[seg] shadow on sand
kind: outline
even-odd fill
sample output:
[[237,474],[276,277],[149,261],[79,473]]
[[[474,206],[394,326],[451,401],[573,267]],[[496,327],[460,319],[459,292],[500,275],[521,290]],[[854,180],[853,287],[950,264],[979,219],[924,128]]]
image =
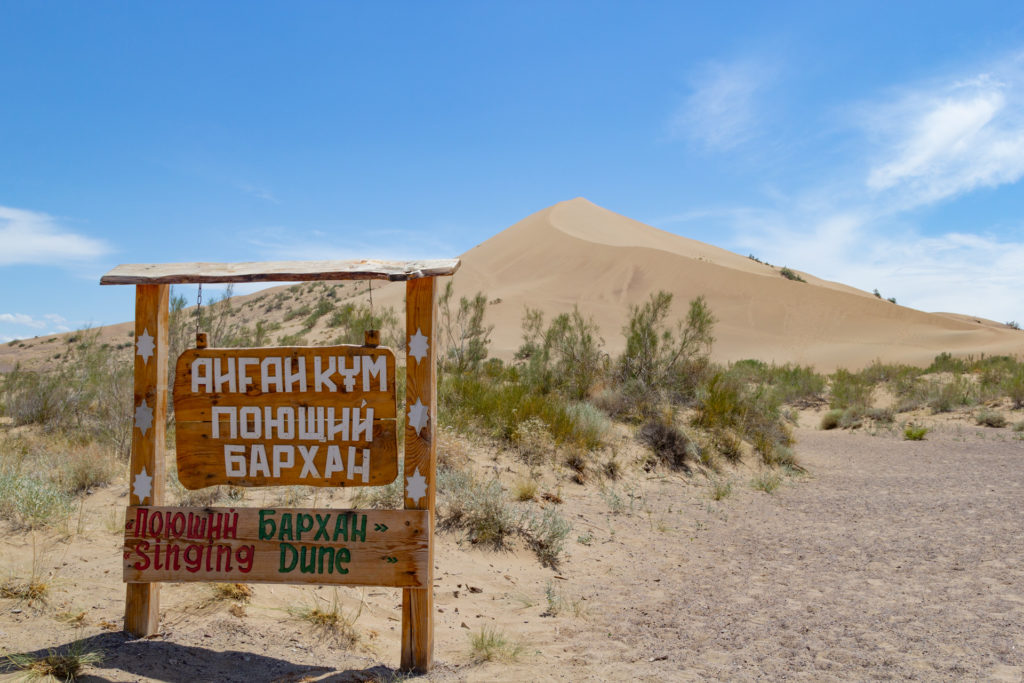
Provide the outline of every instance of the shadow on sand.
[[[35,659],[45,657],[51,652],[64,653],[74,646],[81,652],[103,651],[103,661],[93,665],[89,674],[80,676],[75,680],[99,682],[112,680],[103,675],[102,670],[118,670],[134,675],[171,683],[192,683],[204,681],[217,681],[247,683],[289,683],[301,681],[315,681],[319,683],[350,683],[373,681],[404,680],[409,676],[383,665],[359,670],[336,671],[328,667],[299,664],[250,652],[232,651],[217,651],[156,640],[136,639],[123,632],[99,634],[54,647],[16,654],[26,655]],[[0,660],[0,674],[14,673],[17,669],[9,659]]]

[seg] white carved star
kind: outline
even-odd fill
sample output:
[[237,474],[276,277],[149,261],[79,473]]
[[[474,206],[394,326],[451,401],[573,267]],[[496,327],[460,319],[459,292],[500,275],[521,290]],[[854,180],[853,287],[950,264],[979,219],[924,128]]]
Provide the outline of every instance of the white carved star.
[[420,473],[417,466],[412,477],[407,477],[406,492],[406,496],[416,504],[418,505],[420,500],[426,496],[427,490],[427,483],[425,478]]
[[418,397],[416,401],[409,409],[408,413],[409,423],[415,430],[418,436],[422,429],[428,422],[429,408],[422,404]]
[[140,504],[147,498],[151,496],[152,490],[152,483],[153,477],[148,474],[144,465],[141,472],[135,476],[133,487],[133,493],[138,499]]
[[149,359],[153,354],[155,346],[153,337],[148,332],[148,327],[137,339],[137,355],[142,356],[147,364]]
[[417,362],[422,362],[423,358],[427,355],[429,345],[427,336],[423,335],[418,327],[416,333],[409,337],[408,351],[408,355],[416,358]]
[[141,405],[137,406],[134,419],[136,427],[140,429],[144,435],[152,425],[153,421],[153,412],[144,399]]

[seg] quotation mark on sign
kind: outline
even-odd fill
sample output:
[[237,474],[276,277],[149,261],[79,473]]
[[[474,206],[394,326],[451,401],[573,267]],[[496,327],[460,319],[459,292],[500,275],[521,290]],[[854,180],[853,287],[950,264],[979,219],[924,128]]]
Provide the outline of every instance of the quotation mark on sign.
[[398,559],[397,557],[388,556],[384,558],[385,561],[392,564],[397,563]]
[[386,525],[379,523],[375,523],[375,531],[377,531],[382,532],[387,531],[388,527]]

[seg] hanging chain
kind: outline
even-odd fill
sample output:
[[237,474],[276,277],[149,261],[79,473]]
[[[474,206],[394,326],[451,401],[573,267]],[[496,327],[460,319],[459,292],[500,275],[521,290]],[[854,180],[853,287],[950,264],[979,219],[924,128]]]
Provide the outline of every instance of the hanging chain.
[[197,340],[200,333],[201,310],[202,302],[202,285],[203,284],[199,283],[198,288],[197,302],[196,313],[196,332]]
[[369,296],[370,318],[370,322],[371,328],[375,328],[374,314],[373,309],[372,284],[372,280],[367,279]]

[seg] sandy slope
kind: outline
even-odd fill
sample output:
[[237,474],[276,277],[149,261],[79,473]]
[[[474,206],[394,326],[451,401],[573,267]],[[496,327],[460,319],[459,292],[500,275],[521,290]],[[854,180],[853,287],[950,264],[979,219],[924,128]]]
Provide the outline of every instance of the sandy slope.
[[537,212],[462,255],[463,266],[454,279],[458,296],[483,291],[493,303],[487,313],[495,327],[494,351],[505,358],[519,345],[522,313],[527,306],[542,309],[550,315],[571,310],[574,304],[599,323],[608,349],[614,353],[622,348],[621,328],[630,306],[643,302],[652,292],[662,289],[675,294],[677,316],[685,315],[686,301],[704,294],[719,321],[714,356],[723,361],[755,357],[766,361],[809,363],[821,370],[863,366],[877,359],[926,365],[939,352],[1024,354],[1024,333],[966,316],[929,314],[889,303],[863,291],[801,273],[807,283],[786,280],[775,268],[718,248],[653,228],[577,198]]

